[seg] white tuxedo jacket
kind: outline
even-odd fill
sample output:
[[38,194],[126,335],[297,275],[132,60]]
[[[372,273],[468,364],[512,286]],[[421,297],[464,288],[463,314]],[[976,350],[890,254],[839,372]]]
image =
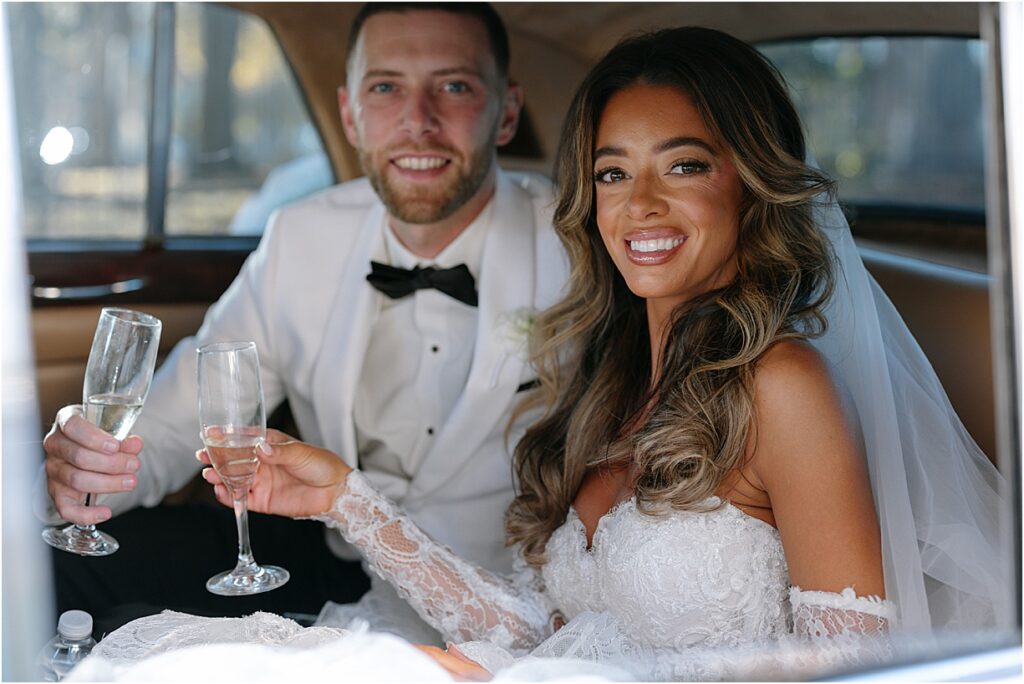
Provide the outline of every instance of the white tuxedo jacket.
[[[365,179],[342,184],[275,213],[257,250],[249,257],[233,284],[209,311],[197,336],[180,341],[159,371],[134,432],[145,438],[138,488],[131,493],[101,496],[99,501],[119,512],[138,505],[156,506],[164,495],[181,487],[200,467],[193,454],[201,446],[196,406],[196,347],[214,341],[254,339],[260,357],[263,387],[268,410],[287,398],[303,439],[336,452],[353,467],[357,461],[353,400],[380,295],[366,281],[371,259],[382,257],[385,210]],[[484,242],[479,289],[479,320],[469,378],[463,392],[410,483],[374,482],[389,493],[425,531],[469,560],[499,571],[509,568],[510,556],[503,546],[503,514],[512,497],[510,451],[525,425],[514,429],[507,449],[504,434],[519,386],[534,376],[503,329],[502,316],[524,308],[543,309],[559,299],[568,273],[564,252],[551,227],[552,196],[549,182],[537,176],[498,172],[493,219]]]

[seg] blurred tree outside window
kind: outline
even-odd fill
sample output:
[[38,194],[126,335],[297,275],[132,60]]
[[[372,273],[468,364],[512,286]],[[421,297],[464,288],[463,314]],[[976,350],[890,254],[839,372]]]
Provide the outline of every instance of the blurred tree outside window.
[[824,38],[760,45],[759,49],[778,67],[788,83],[807,130],[810,149],[820,167],[837,181],[840,200],[849,204],[880,205],[978,212],[984,212],[984,117],[982,109],[982,82],[984,70],[984,49],[980,40],[959,38],[871,37],[863,38]]
[[[142,240],[146,235],[147,149],[154,132],[150,130],[155,19],[155,3],[9,3],[17,127],[23,185],[26,237],[35,240]],[[331,168],[292,73],[272,33],[261,20],[235,9],[204,3],[174,4],[175,24],[172,128],[164,221],[167,235],[260,234],[272,209],[335,183]]]

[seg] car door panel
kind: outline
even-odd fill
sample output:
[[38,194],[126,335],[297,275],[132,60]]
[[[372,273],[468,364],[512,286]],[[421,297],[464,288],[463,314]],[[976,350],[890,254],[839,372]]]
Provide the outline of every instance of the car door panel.
[[[102,304],[79,304],[64,306],[53,306],[35,309],[32,315],[32,329],[34,344],[41,420],[47,425],[63,405],[82,402],[82,386],[89,350]],[[157,316],[163,323],[160,345],[160,362],[180,339],[194,333],[201,324],[207,308],[206,303],[193,303],[177,304],[140,302],[129,307]]]
[[[251,249],[257,242],[256,238],[205,239],[207,249],[185,249],[180,243],[160,250],[42,251],[30,252],[29,263],[33,278],[33,304],[32,323],[39,387],[40,417],[47,425],[61,406],[81,401],[82,379],[99,311],[104,306],[131,308],[155,315],[163,321],[160,349],[161,358],[182,338],[195,332],[201,323],[206,310],[231,283]],[[128,292],[80,299],[53,297],[69,290],[73,293],[89,287],[141,280],[140,288]]]

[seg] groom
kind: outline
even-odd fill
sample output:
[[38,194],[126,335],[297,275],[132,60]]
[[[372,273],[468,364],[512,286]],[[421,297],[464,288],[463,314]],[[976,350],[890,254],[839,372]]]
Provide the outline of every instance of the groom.
[[[563,252],[550,226],[551,187],[537,177],[501,172],[495,150],[514,136],[522,103],[521,89],[508,79],[508,41],[500,17],[486,4],[397,3],[365,6],[353,24],[347,63],[347,85],[338,93],[345,134],[358,151],[367,178],[348,182],[279,211],[233,284],[209,311],[197,335],[179,343],[157,375],[134,435],[119,443],[85,422],[76,407],[65,407],[45,441],[49,522],[98,523],[135,508],[103,526],[122,542],[120,552],[108,558],[82,558],[55,551],[59,607],[87,609],[109,624],[166,607],[202,614],[237,615],[259,610],[315,612],[326,602],[355,600],[366,586],[353,549],[318,523],[255,515],[250,527],[256,560],[286,566],[293,578],[283,589],[255,597],[225,599],[204,593],[206,578],[233,565],[235,531],[232,513],[222,509],[153,507],[197,473],[196,347],[214,341],[252,339],[257,344],[267,407],[288,400],[303,440],[326,446],[362,472],[431,535],[466,558],[496,570],[509,569],[510,555],[503,545],[503,513],[512,496],[511,471],[504,431],[517,395],[533,379],[513,322],[556,301],[566,276]],[[438,639],[388,587],[380,582],[364,598],[380,627],[421,642]],[[98,492],[94,506],[84,507],[86,492]],[[511,444],[522,431],[522,423],[510,435]]]

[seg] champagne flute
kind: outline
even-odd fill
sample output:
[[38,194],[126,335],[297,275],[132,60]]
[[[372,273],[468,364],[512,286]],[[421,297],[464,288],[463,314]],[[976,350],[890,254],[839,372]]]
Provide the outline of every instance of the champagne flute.
[[[85,418],[120,441],[127,436],[141,410],[153,376],[161,331],[161,320],[147,314],[120,308],[102,308],[87,364],[83,390]],[[62,528],[56,527],[44,529],[43,539],[53,547],[86,556],[106,556],[115,552],[120,546],[113,537],[96,529],[95,525],[72,524]],[[89,493],[84,504],[90,505],[92,497]]]
[[266,438],[265,410],[255,342],[227,342],[207,345],[198,349],[199,414],[202,438],[212,465],[231,495],[239,537],[237,567],[211,577],[205,586],[211,593],[227,596],[249,595],[269,591],[284,585],[289,579],[288,570],[275,566],[260,566],[254,561],[249,542],[247,499],[259,465],[257,448]]

